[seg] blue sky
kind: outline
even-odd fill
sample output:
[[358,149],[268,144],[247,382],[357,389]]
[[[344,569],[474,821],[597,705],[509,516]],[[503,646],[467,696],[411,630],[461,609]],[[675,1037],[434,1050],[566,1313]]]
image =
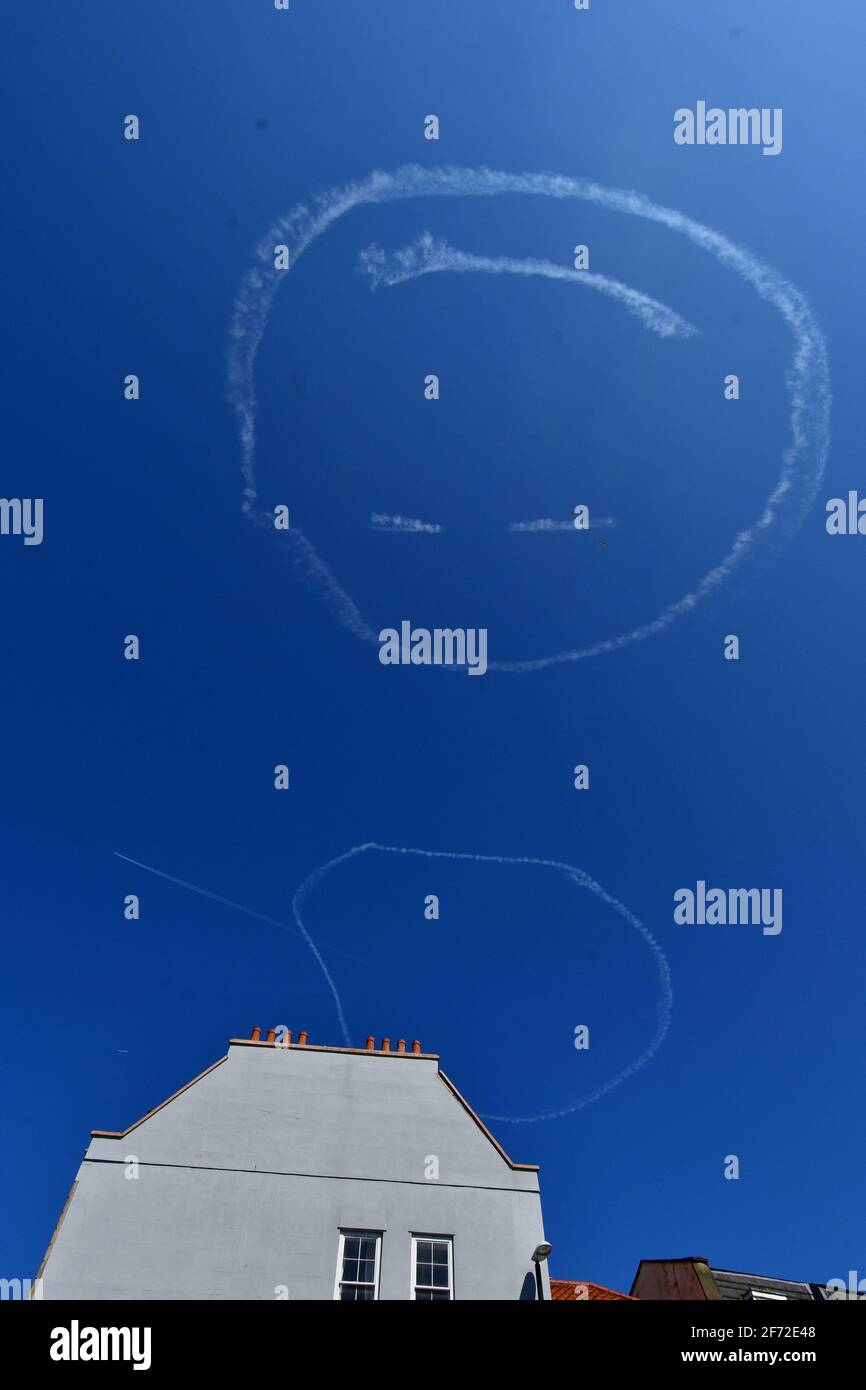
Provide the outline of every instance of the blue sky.
[[[4,582],[5,1028],[3,1184],[16,1198],[2,1225],[2,1272],[35,1273],[92,1128],[122,1128],[222,1054],[225,1038],[282,1022],[324,1043],[341,1041],[334,1000],[304,940],[121,862],[115,850],[288,925],[294,891],[318,867],[364,843],[563,862],[580,868],[640,921],[666,955],[674,986],[670,1028],[655,1057],[605,1097],[555,1121],[492,1126],[515,1160],[539,1162],[553,1273],[627,1288],[640,1258],[702,1253],[715,1264],[813,1280],[864,1268],[862,1070],[863,538],[826,536],[823,502],[866,484],[862,461],[863,7],[806,3],[602,3],[580,14],[564,0],[354,4],[297,0],[281,15],[266,0],[108,1],[19,12],[1,65],[13,115],[7,142],[7,314],[5,495],[45,498],[44,544],[0,538]],[[240,450],[224,372],[233,300],[255,245],[277,217],[320,191],[411,162],[565,174],[643,193],[749,247],[806,293],[829,344],[834,416],[827,479],[795,539],[690,617],[623,651],[527,674],[460,675],[383,667],[300,579],[277,542],[241,518]],[[355,210],[313,245],[275,301],[256,365],[259,488],[264,506],[283,501],[372,625],[487,626],[491,660],[540,656],[628,631],[691,590],[762,510],[788,441],[790,337],[776,312],[714,258],[666,230],[574,201],[423,199]],[[306,899],[305,920],[333,971],[353,1037],[417,1035],[481,1113],[522,1115],[571,1106],[644,1052],[657,1025],[658,975],[651,950],[612,908],[551,870],[368,853],[338,865]],[[437,274],[371,293],[357,257],[372,242],[392,252],[428,232],[469,254],[570,261],[575,243],[590,244],[593,267],[661,300],[699,327],[696,339],[660,341],[611,300],[541,279]],[[697,101],[784,109],[784,152],[675,146],[672,112]],[[675,926],[672,893],[696,883],[784,889],[784,930]],[[617,526],[585,536],[512,534],[512,521],[563,515],[581,500]],[[440,535],[374,534],[370,512],[399,513],[442,525]],[[741,374],[742,400],[723,402],[722,376]],[[140,634],[142,660],[122,660],[122,637]],[[122,400],[125,373],[141,375],[141,401]],[[141,922],[122,919],[126,893],[141,894]],[[740,662],[722,660],[724,634],[741,636]],[[120,138],[128,112],[143,122],[138,144]],[[441,400],[423,401],[426,373],[441,375]],[[273,766],[291,766],[291,790],[274,792]],[[590,791],[572,789],[574,764],[590,765]],[[592,1028],[588,1054],[571,1045],[578,1023]],[[440,141],[422,139],[427,113],[440,115]],[[427,893],[441,896],[440,921],[424,921]],[[740,1181],[721,1176],[729,1153],[740,1156]]]

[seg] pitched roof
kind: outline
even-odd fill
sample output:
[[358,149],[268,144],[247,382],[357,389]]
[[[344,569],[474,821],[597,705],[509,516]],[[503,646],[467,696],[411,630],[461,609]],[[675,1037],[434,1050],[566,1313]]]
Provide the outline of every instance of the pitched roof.
[[550,1284],[552,1301],[616,1301],[620,1300],[629,1301],[638,1301],[630,1295],[620,1293],[609,1289],[604,1286],[589,1282],[558,1280],[551,1279]]
[[[539,1172],[539,1165],[516,1162],[512,1160],[458,1089],[439,1067],[439,1053],[422,1053],[420,1041],[414,1040],[409,1051],[404,1039],[399,1039],[396,1050],[392,1050],[390,1038],[383,1038],[381,1046],[377,1049],[373,1035],[368,1037],[364,1048],[309,1044],[307,1030],[299,1032],[295,1041],[291,1031],[282,1028],[278,1039],[276,1029],[268,1029],[266,1039],[261,1038],[261,1028],[255,1027],[249,1039],[235,1038],[229,1039],[229,1046],[244,1046],[258,1048],[289,1048],[293,1051],[320,1053],[337,1053],[403,1059],[420,1059],[437,1062],[437,1076],[462,1107],[512,1171]],[[91,1138],[121,1139],[176,1099],[229,1059],[228,1053],[122,1131],[91,1129]]]

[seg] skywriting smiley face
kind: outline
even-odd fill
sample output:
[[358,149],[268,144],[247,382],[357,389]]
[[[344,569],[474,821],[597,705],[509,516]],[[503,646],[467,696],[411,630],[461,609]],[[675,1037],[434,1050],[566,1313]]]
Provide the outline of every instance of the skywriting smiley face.
[[[490,629],[488,669],[521,673],[619,650],[662,632],[759,558],[765,559],[797,530],[821,480],[829,440],[829,382],[824,341],[802,293],[771,268],[715,231],[635,194],[560,176],[410,166],[329,192],[281,218],[262,241],[238,292],[229,353],[230,393],[240,426],[246,517],[277,534],[304,578],[348,632],[374,643],[381,627],[412,621]],[[288,402],[297,418],[293,450],[270,443],[260,465],[257,456],[258,409],[279,442],[287,418],[255,392],[256,361],[278,288],[298,278],[298,260],[347,213],[365,206],[424,198],[475,198],[509,194],[575,202],[674,232],[687,243],[684,255],[707,252],[780,314],[795,343],[787,378],[790,441],[781,454],[781,471],[767,494],[764,451],[746,477],[700,468],[715,440],[693,440],[694,458],[675,484],[702,493],[748,495],[759,516],[750,524],[734,509],[720,508],[729,539],[720,541],[718,524],[682,553],[689,564],[668,563],[671,574],[685,574],[685,594],[659,583],[658,532],[640,538],[627,507],[654,485],[667,495],[662,524],[682,509],[652,432],[642,441],[643,457],[617,458],[617,436],[634,422],[636,391],[620,326],[627,314],[669,353],[675,379],[686,374],[698,326],[678,308],[576,258],[574,265],[534,256],[481,256],[427,234],[396,251],[370,245],[360,253],[360,269],[378,286],[412,285],[412,313],[431,312],[433,288],[452,308],[475,295],[468,314],[488,312],[484,330],[492,334],[506,312],[510,334],[530,301],[510,298],[505,312],[500,275],[516,293],[570,295],[567,307],[543,309],[571,326],[576,305],[605,297],[619,319],[607,342],[595,341],[572,385],[576,412],[570,457],[563,436],[548,438],[543,379],[523,388],[515,414],[513,383],[476,378],[473,411],[447,417],[440,400],[414,439],[367,376],[366,403],[353,396],[351,410],[342,410],[331,381],[297,377],[295,395],[309,388],[313,400]],[[372,342],[366,323],[352,343],[361,375],[368,356],[381,370],[386,356],[400,369],[399,317],[406,305],[376,300],[382,342]],[[300,472],[322,481],[319,493],[308,492],[301,522],[280,529],[294,503]],[[411,377],[419,402],[436,398],[430,363]],[[357,541],[361,528],[390,550],[359,559]],[[509,457],[512,435],[534,415],[540,417],[521,443],[523,458]],[[459,311],[450,314],[454,352],[467,332]],[[668,409],[687,417],[684,400],[695,395],[693,380]],[[664,437],[664,452],[686,452],[685,434]],[[468,526],[472,575],[461,578]],[[462,556],[446,548],[456,534],[462,537]],[[715,397],[722,400],[721,369],[714,377]],[[603,396],[603,384],[613,378],[620,389]],[[511,583],[505,612],[494,607]],[[537,650],[552,633],[556,649]],[[296,435],[309,431],[299,451]],[[617,568],[628,553],[631,567]]]

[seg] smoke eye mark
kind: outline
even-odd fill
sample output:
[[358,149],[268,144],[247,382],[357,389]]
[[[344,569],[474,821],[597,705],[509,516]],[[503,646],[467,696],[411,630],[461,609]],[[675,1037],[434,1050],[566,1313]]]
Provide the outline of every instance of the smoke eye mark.
[[[512,522],[509,526],[509,531],[513,533],[537,533],[568,532],[576,530],[573,520],[561,520],[549,518],[542,518],[536,520]],[[590,518],[588,525],[589,529],[614,527],[617,523],[616,518],[612,517]]]
[[441,524],[430,523],[414,518],[408,518],[398,515],[371,513],[370,522],[370,529],[374,531],[410,534],[440,534],[442,530]]

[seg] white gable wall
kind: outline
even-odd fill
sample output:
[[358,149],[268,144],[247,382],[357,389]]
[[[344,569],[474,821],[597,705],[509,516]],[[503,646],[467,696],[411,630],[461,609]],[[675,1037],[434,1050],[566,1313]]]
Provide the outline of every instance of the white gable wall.
[[[453,1235],[456,1298],[519,1299],[532,1275],[531,1253],[543,1236],[537,1173],[513,1169],[441,1079],[434,1059],[233,1044],[227,1059],[121,1139],[94,1138],[77,1177],[77,1186],[43,1272],[44,1298],[274,1299],[282,1286],[296,1299],[333,1298],[340,1227],[383,1231],[380,1298],[409,1299],[411,1233]],[[426,1178],[430,1155],[439,1159],[438,1182]],[[138,1179],[125,1177],[127,1159],[138,1159]]]

